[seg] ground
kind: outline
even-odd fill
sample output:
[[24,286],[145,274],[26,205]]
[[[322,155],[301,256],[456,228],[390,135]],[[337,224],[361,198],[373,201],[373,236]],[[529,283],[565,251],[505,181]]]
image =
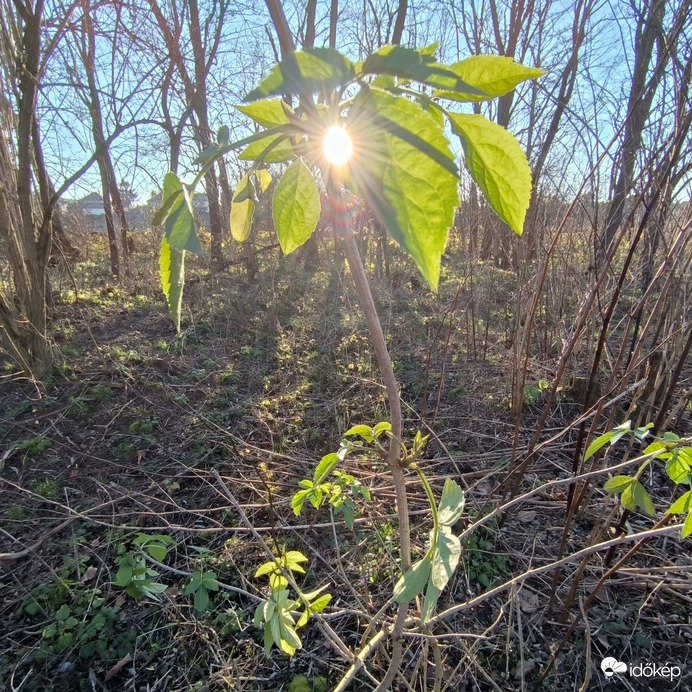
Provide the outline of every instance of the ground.
[[[266,597],[266,578],[252,577],[267,557],[227,495],[231,493],[269,549],[301,551],[310,559],[300,580],[306,591],[326,584],[333,597],[324,617],[346,645],[356,651],[371,615],[388,602],[397,573],[398,534],[393,491],[382,461],[374,455],[348,460],[347,470],[371,491],[372,502],[357,501],[354,531],[323,508],[294,515],[289,501],[325,453],[335,451],[349,426],[387,419],[374,355],[343,263],[328,241],[321,248],[324,269],[306,271],[298,259],[266,260],[256,281],[247,281],[239,267],[210,275],[202,261],[189,263],[182,334],[176,335],[155,282],[155,238],[141,236],[133,277],[119,285],[107,276],[101,238],[85,236],[82,261],[69,275],[56,268],[53,279],[56,367],[39,383],[17,378],[9,361],[0,393],[0,484],[0,684],[11,690],[272,690],[333,689],[347,667],[312,621],[300,632],[303,646],[292,659],[276,651],[265,657],[261,631],[252,624],[258,597]],[[490,521],[465,540],[461,565],[439,608],[477,599],[434,633],[447,634],[436,657],[429,644],[410,638],[403,668],[417,690],[432,689],[436,663],[444,667],[442,690],[692,689],[691,544],[671,535],[647,542],[600,590],[571,636],[559,646],[571,622],[607,567],[604,553],[541,574],[483,599],[481,595],[527,570],[550,564],[558,555],[565,523],[566,485],[556,485]],[[513,453],[519,461],[543,410],[543,392],[552,364],[533,361],[518,435],[510,406],[511,356],[507,317],[513,283],[510,273],[486,265],[475,268],[473,286],[462,258],[448,260],[438,295],[426,291],[404,259],[394,254],[389,276],[372,282],[401,389],[409,442],[417,429],[432,435],[423,465],[438,496],[445,478],[452,477],[466,490],[466,507],[459,533],[500,504]],[[566,393],[551,409],[545,439],[566,430],[542,447],[523,478],[522,493],[569,474],[578,428],[566,429],[581,409]],[[564,542],[565,555],[583,548],[616,505],[597,484],[588,489]],[[604,678],[599,662],[609,655],[624,661],[679,665],[680,678]],[[413,473],[409,485],[415,554],[422,555],[430,526],[425,494]],[[210,571],[223,587],[198,601],[190,585]],[[658,507],[671,497],[663,475],[656,471],[648,478]],[[652,527],[655,521],[634,513],[625,526],[630,533]],[[125,578],[132,565],[148,569],[144,590]],[[368,663],[368,671],[380,678],[387,662],[379,651]],[[363,673],[349,689],[374,689]],[[679,434],[690,434],[689,412],[681,420]],[[430,666],[413,671],[422,649]],[[554,652],[552,670],[540,679]],[[612,565],[629,546],[617,549]]]

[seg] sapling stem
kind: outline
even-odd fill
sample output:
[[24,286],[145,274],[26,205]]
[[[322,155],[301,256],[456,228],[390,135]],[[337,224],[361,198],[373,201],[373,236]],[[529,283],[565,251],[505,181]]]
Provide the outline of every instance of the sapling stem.
[[[404,471],[400,462],[401,454],[400,445],[396,442],[402,438],[402,415],[398,388],[391,360],[363,264],[351,226],[350,219],[341,194],[336,185],[329,185],[329,197],[334,216],[334,230],[341,239],[352,277],[366,321],[386,390],[390,411],[392,439],[388,454],[388,463],[395,489],[400,533],[401,557],[401,569],[404,574],[411,567],[410,529]],[[405,626],[408,604],[404,603],[399,605],[395,622],[391,632],[393,645],[390,664],[385,677],[374,692],[383,692],[389,689],[393,680],[400,668],[403,655],[402,633]]]

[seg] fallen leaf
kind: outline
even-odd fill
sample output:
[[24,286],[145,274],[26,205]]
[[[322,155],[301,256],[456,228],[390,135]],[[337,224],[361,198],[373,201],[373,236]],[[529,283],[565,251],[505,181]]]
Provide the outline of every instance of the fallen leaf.
[[84,573],[81,578],[81,582],[86,582],[92,580],[96,576],[98,572],[98,568],[94,566],[89,566]]
[[132,662],[133,660],[132,656],[128,653],[113,666],[108,672],[105,677],[104,682],[107,682],[121,672],[122,668]]

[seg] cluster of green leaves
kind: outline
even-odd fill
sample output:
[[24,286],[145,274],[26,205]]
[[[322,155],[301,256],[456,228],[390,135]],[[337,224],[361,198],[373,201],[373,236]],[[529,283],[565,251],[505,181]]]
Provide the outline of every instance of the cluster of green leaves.
[[151,535],[139,533],[133,541],[135,549],[120,557],[118,561],[119,568],[114,583],[118,586],[124,588],[127,594],[135,598],[149,597],[157,601],[160,594],[166,590],[167,586],[158,581],[160,575],[147,561],[144,555],[145,551],[152,558],[158,562],[163,562],[167,556],[170,546],[175,545],[175,540],[164,534]]
[[[604,485],[606,492],[620,496],[620,502],[625,509],[632,511],[640,509],[650,516],[655,516],[656,509],[650,496],[640,479],[646,468],[656,459],[665,460],[665,470],[670,480],[677,485],[689,487],[666,511],[666,514],[678,514],[687,515],[682,528],[682,538],[692,535],[692,447],[689,440],[682,439],[672,432],[666,432],[661,436],[655,439],[643,450],[644,460],[633,476],[617,475],[609,479]],[[629,420],[595,439],[588,448],[585,455],[586,461],[604,446],[614,444],[626,435],[632,435],[641,442],[649,435],[652,423],[633,430]]]
[[424,557],[413,565],[403,574],[394,587],[394,600],[400,604],[408,603],[425,590],[426,592],[421,612],[421,620],[424,624],[431,616],[441,593],[451,578],[458,565],[461,554],[461,544],[459,539],[452,531],[452,527],[459,519],[464,509],[465,499],[463,491],[456,482],[446,479],[439,505],[436,507],[430,486],[422,472],[418,471],[428,495],[433,516],[433,528],[430,533],[430,545]]
[[[198,159],[201,169],[192,184],[185,184],[170,172],[164,179],[162,207],[154,218],[154,224],[166,224],[161,253],[161,278],[173,318],[179,329],[185,251],[199,252],[202,248],[193,225],[192,202],[193,189],[218,158],[240,148],[239,158],[254,162],[235,190],[231,217],[234,237],[245,240],[249,232],[258,190],[266,190],[271,179],[264,169],[267,164],[289,163],[272,195],[272,217],[283,252],[290,253],[309,239],[320,217],[320,183],[331,195],[343,188],[364,199],[380,223],[412,257],[432,288],[438,285],[441,258],[458,203],[459,171],[445,131],[445,121],[462,145],[466,166],[493,209],[516,233],[521,234],[532,187],[529,165],[519,144],[508,131],[480,115],[457,112],[441,104],[473,103],[502,96],[522,82],[543,75],[543,70],[523,66],[503,56],[475,56],[448,66],[435,61],[436,44],[420,50],[390,45],[382,47],[362,62],[355,63],[331,48],[308,49],[287,55],[245,99],[246,105],[237,107],[264,130],[244,139],[230,144],[226,127],[220,129],[216,143],[206,149]],[[324,134],[333,126],[343,126],[353,142],[353,155],[345,166],[332,166],[321,151]]]
[[194,593],[194,607],[199,612],[206,610],[210,604],[209,591],[215,592],[219,590],[219,585],[216,577],[218,576],[212,571],[196,570],[192,572],[189,583],[184,590],[184,594],[188,595]]
[[120,608],[115,605],[107,605],[100,588],[87,588],[83,583],[76,583],[64,577],[54,584],[38,586],[24,600],[19,610],[31,617],[39,616],[49,621],[41,632],[41,643],[37,656],[38,660],[49,656],[62,654],[69,649],[77,648],[81,659],[96,656],[104,661],[118,660],[133,650],[136,634],[135,630],[120,631]]
[[[268,575],[271,592],[270,598],[260,602],[255,611],[254,622],[255,626],[263,630],[265,652],[268,657],[274,644],[284,653],[291,656],[303,645],[296,630],[306,625],[311,615],[322,611],[331,600],[331,595],[323,593],[327,585],[308,593],[303,593],[298,590],[298,599],[290,596],[288,575],[294,573],[305,573],[301,563],[307,562],[308,558],[298,551],[284,551],[279,558],[262,564],[255,573],[254,578]],[[293,587],[297,588],[292,577]],[[302,606],[303,612],[298,612]]]
[[[370,491],[352,475],[336,469],[337,465],[344,460],[351,452],[368,451],[368,447],[344,438],[338,451],[324,456],[316,467],[312,480],[304,479],[299,482],[301,489],[292,498],[291,505],[296,516],[300,515],[307,500],[318,510],[326,500],[330,504],[335,515],[342,513],[347,527],[353,531],[356,507],[354,501],[361,497],[365,501],[371,501]],[[380,453],[387,453],[378,440],[391,430],[391,425],[385,421],[372,428],[365,425],[354,426],[345,433],[345,438],[351,436],[360,436],[367,442],[376,444]],[[326,481],[330,475],[334,475],[335,481]]]

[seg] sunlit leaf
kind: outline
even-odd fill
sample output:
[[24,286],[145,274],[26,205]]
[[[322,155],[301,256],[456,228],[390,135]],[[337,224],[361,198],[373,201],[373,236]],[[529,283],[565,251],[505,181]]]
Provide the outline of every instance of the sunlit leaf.
[[457,522],[463,512],[465,500],[464,492],[456,482],[448,478],[446,478],[438,510],[438,522],[443,525],[451,526]]
[[268,99],[250,103],[246,105],[237,105],[236,109],[247,115],[260,125],[264,127],[271,127],[288,124],[290,121],[286,111],[292,112],[291,107],[280,99]]
[[255,176],[260,189],[261,193],[265,193],[271,184],[272,180],[271,174],[265,169],[260,169],[255,172]]
[[271,561],[262,564],[255,572],[253,578],[257,578],[264,575],[274,572],[278,569],[278,565],[276,561]]
[[522,234],[526,212],[529,205],[532,187],[531,172],[525,153],[513,135],[499,125],[478,114],[453,114],[449,115],[453,130],[460,138],[467,168],[495,212],[518,234]]
[[639,481],[633,480],[622,493],[621,498],[622,505],[627,509],[633,511],[638,507],[651,517],[655,514],[655,508],[651,499],[644,487]]
[[358,435],[368,442],[372,442],[374,439],[374,432],[371,427],[366,425],[360,424],[352,427],[346,432],[344,434],[345,437],[348,436]]
[[670,458],[666,462],[666,471],[670,479],[677,484],[692,482],[692,464],[688,462],[685,455],[680,454],[681,450],[675,450]]
[[436,549],[433,556],[431,572],[431,581],[438,589],[442,590],[447,584],[458,564],[461,553],[461,545],[458,537],[451,532],[451,530],[446,527],[440,525],[437,536]]
[[322,458],[315,471],[313,479],[313,483],[316,485],[320,484],[332,471],[339,461],[339,456],[335,453],[329,453]]
[[182,299],[184,283],[184,259],[185,251],[172,250],[164,234],[162,240],[160,254],[160,276],[162,289],[167,301],[170,315],[178,332],[180,331],[180,327],[182,307]]
[[622,492],[634,482],[634,478],[627,476],[619,475],[608,480],[604,485],[604,490],[611,494],[618,494]]
[[196,232],[191,206],[191,198],[175,174],[167,173],[164,179],[163,190],[163,199],[167,200],[177,195],[176,199],[171,208],[165,223],[165,236],[171,248],[178,251],[187,250],[200,255],[203,251]]
[[594,455],[598,451],[604,446],[609,443],[614,433],[613,431],[609,431],[598,437],[591,443],[587,449],[585,454],[584,461],[586,461]]
[[692,511],[692,489],[683,494],[667,511],[668,514],[685,514]]
[[352,80],[355,75],[353,65],[349,60],[332,48],[313,48],[292,53],[286,56],[255,89],[250,92],[244,99],[246,103],[276,95],[300,95],[308,97],[314,93],[329,91]]
[[[296,157],[290,141],[285,135],[279,134],[273,134],[260,139],[248,145],[238,156],[239,159],[246,160],[255,160],[260,159],[267,163],[276,163],[290,161]],[[280,139],[282,140],[273,147],[272,145]]]
[[477,90],[465,92],[462,88],[455,91],[435,91],[434,96],[462,101],[481,101],[501,96],[516,88],[519,83],[529,79],[534,79],[544,75],[546,71],[536,68],[526,67],[505,56],[479,55],[470,57],[449,66],[450,70],[466,83],[474,86]]
[[272,206],[273,220],[281,248],[285,254],[289,254],[306,242],[315,229],[320,216],[320,196],[314,179],[310,171],[301,159],[296,159],[287,169],[274,191]]
[[238,242],[245,242],[249,236],[252,226],[255,204],[252,198],[254,195],[254,188],[250,189],[252,185],[247,174],[240,181],[237,186],[232,200],[230,216],[230,227],[233,238]]
[[687,517],[684,523],[682,531],[682,537],[685,538],[692,534],[692,512],[690,512]]
[[351,173],[357,187],[378,219],[395,239],[412,257],[431,287],[436,288],[439,280],[440,260],[445,248],[448,230],[454,219],[454,211],[458,203],[457,185],[458,169],[444,134],[435,119],[411,101],[375,90],[360,93],[350,111],[348,127],[352,137],[354,150],[352,160]]
[[423,559],[414,564],[407,572],[403,574],[396,584],[393,591],[394,600],[398,603],[406,603],[410,601],[423,591],[429,579],[432,563],[431,557],[427,554]]
[[366,59],[362,68],[363,74],[392,75],[404,80],[412,80],[442,89],[457,90],[484,96],[481,90],[465,81],[447,66],[436,62],[434,56],[421,51],[397,45],[387,45],[380,48]]
[[391,423],[385,421],[382,422],[378,423],[374,426],[373,431],[375,438],[379,437],[385,432],[391,431]]

